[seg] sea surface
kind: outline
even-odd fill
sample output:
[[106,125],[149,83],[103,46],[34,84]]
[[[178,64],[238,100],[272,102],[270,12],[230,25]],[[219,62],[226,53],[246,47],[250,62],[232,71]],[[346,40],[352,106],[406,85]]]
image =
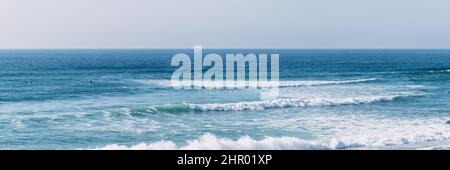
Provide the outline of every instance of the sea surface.
[[359,50],[344,49],[340,50],[248,49],[207,49],[202,53],[256,53],[278,53],[280,57],[280,97],[273,100],[260,100],[260,89],[175,89],[168,83],[176,67],[170,67],[172,55],[183,52],[192,55],[193,49],[115,49],[69,50],[60,49],[56,50],[0,50],[0,149],[446,149],[450,148],[450,97],[450,50]]

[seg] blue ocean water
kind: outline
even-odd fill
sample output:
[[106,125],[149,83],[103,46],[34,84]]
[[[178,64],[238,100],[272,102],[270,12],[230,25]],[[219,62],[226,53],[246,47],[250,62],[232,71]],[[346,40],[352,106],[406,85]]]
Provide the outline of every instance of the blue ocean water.
[[450,125],[446,123],[450,118],[450,50],[313,50],[207,49],[203,53],[276,53],[280,54],[280,99],[267,101],[261,100],[258,89],[215,90],[211,89],[175,89],[167,85],[175,68],[170,66],[172,56],[181,52],[193,55],[190,49],[116,50],[0,50],[0,149],[361,149],[403,149],[432,149],[449,148]]

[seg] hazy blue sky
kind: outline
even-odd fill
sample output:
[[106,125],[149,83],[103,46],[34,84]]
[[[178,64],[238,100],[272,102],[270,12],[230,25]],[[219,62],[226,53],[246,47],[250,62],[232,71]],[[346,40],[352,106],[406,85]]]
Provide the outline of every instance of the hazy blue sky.
[[190,48],[194,45],[202,45],[207,48],[219,47],[255,48],[450,48],[450,1],[446,0],[286,0],[163,0],[156,1],[146,0],[0,0],[0,48],[175,48],[179,47]]

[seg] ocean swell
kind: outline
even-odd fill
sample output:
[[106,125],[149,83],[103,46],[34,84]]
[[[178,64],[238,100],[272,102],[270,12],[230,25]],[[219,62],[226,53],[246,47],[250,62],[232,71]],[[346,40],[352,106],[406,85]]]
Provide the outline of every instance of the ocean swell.
[[148,144],[142,143],[131,146],[120,145],[116,144],[107,145],[102,147],[93,148],[99,150],[321,150],[342,149],[346,149],[370,147],[378,147],[380,148],[392,145],[396,145],[415,144],[423,142],[440,141],[450,139],[450,131],[428,131],[425,133],[420,132],[389,134],[371,134],[369,133],[365,136],[353,136],[338,138],[334,138],[327,142],[312,141],[299,138],[286,136],[282,137],[266,137],[260,140],[254,139],[248,136],[241,136],[238,140],[234,140],[227,138],[221,138],[209,133],[205,134],[194,140],[189,140],[183,145],[178,146],[175,142],[164,140]]
[[104,150],[178,150],[231,150],[267,150],[271,149],[278,150],[284,150],[305,149],[309,150],[318,149],[330,149],[328,146],[321,144],[293,137],[267,137],[261,140],[256,140],[248,136],[243,136],[236,140],[225,138],[220,138],[208,133],[201,136],[197,139],[187,141],[187,144],[183,146],[177,146],[174,142],[170,141],[161,141],[153,143],[148,144],[142,143],[132,146],[127,146],[115,144],[108,145],[103,147],[95,148],[93,149]]
[[380,102],[393,101],[399,98],[406,97],[421,96],[425,94],[419,93],[408,93],[406,94],[383,95],[375,96],[361,96],[341,98],[326,98],[322,97],[310,98],[290,98],[269,100],[257,101],[244,102],[228,103],[216,103],[196,104],[188,103],[174,104],[170,104],[151,106],[149,110],[156,112],[176,112],[199,111],[231,111],[254,110],[260,110],[280,108],[299,107],[311,107],[326,106],[349,105],[354,105],[375,103]]
[[[347,84],[360,83],[377,80],[375,78],[368,78],[364,79],[344,80],[306,80],[284,81],[275,82],[267,81],[258,82],[256,81],[233,81],[235,84],[229,89],[236,88],[245,88],[250,87],[267,88],[280,87],[278,88],[297,87],[313,86],[332,85]],[[169,80],[133,80],[136,82],[143,84],[149,84],[162,86],[173,87],[178,87],[182,85],[176,82],[172,82]],[[208,89],[214,89],[217,87],[226,87],[220,84],[216,81],[207,81],[195,82],[194,80],[192,87],[198,87]]]
[[252,110],[260,110],[277,108],[298,107],[321,106],[349,105],[367,104],[386,101],[392,101],[398,98],[403,97],[418,96],[423,94],[416,93],[411,94],[384,95],[376,96],[349,97],[345,98],[322,98],[290,99],[279,99],[263,101],[246,102],[230,103],[223,103],[201,104],[187,104],[190,108],[194,110],[207,111],[229,111]]

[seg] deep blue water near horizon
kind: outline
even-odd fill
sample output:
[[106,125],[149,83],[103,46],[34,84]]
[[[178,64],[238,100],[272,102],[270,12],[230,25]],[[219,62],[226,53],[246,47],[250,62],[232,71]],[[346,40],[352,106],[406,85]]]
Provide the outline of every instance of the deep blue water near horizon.
[[450,120],[450,50],[343,50],[245,49],[204,49],[203,54],[214,52],[219,54],[232,53],[276,53],[280,54],[280,100],[263,101],[259,96],[259,89],[214,90],[208,89],[174,89],[167,83],[176,68],[170,66],[172,56],[181,52],[192,55],[193,49],[137,49],[65,50],[0,50],[0,149],[175,149],[334,149],[383,148],[444,149],[449,146],[450,126],[445,122]]

